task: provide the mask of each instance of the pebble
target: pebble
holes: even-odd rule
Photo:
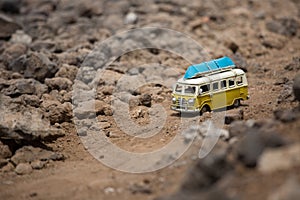
[[[20,163],[20,165],[19,163],[15,169],[15,172],[19,175],[21,175],[30,174],[33,170],[30,164],[28,163]]]
[[[133,12],[129,12],[126,16],[124,22],[126,24],[135,24],[137,22],[138,18],[137,14]]]
[[[16,43],[22,43],[27,45],[31,44],[32,40],[31,36],[28,35],[21,30],[17,30],[16,33],[13,34],[11,40],[11,42]]]

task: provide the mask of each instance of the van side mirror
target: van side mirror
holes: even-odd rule
[[[199,87],[198,95],[201,95],[203,90],[200,88]]]

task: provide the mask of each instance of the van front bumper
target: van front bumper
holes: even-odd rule
[[[181,107],[177,105],[173,105],[172,104],[171,109],[178,112],[182,112],[191,113],[199,112],[201,111],[197,108],[193,107],[189,107],[185,106],[186,107]]]

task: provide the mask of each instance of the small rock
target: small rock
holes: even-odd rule
[[[13,21],[12,19],[5,15],[1,14],[0,15],[0,38],[4,38],[5,39],[11,37],[11,35],[17,31],[17,30],[22,29],[20,25]]]
[[[253,122],[253,124],[250,124],[246,122],[242,121],[234,121],[234,122],[230,124],[229,129],[230,138],[231,137],[239,137],[244,136],[244,135],[250,127],[254,127],[253,126],[255,122]]]
[[[38,160],[34,160],[36,161],[31,162],[31,165],[33,169],[37,169],[38,170],[44,168],[44,167],[46,163],[44,161]]]
[[[287,82],[289,83],[283,85],[283,88],[279,95],[277,99],[277,103],[280,104],[283,102],[289,102],[293,101],[293,86],[291,82]]]
[[[298,73],[295,78],[294,81],[293,86],[293,90],[295,97],[299,102],[300,100],[300,73]]]
[[[291,18],[280,18],[266,23],[266,27],[269,31],[286,36],[295,36],[299,27],[299,23],[295,19]]]
[[[5,49],[1,57],[3,62],[8,70],[12,70],[12,66],[14,66],[14,71],[15,71],[22,73],[26,66],[25,67],[25,63],[21,63],[22,59],[25,59],[26,62],[27,56],[26,58],[26,53],[28,49],[26,45],[19,43],[14,43],[5,48]],[[16,66],[14,65],[20,64],[22,66]],[[16,70],[20,69],[20,71],[18,71]],[[21,57],[22,55],[22,58],[18,58]]]
[[[74,116],[77,117],[79,119],[87,119],[91,118],[96,117],[96,110],[95,105],[96,107],[96,101],[94,100],[88,100],[90,101],[81,102],[74,110],[73,108]]]
[[[231,41],[227,41],[226,43],[225,41],[225,46],[233,52],[234,54],[238,51],[239,47],[235,42]]]
[[[261,10],[255,13],[254,14],[255,18],[261,20],[265,19],[266,15],[265,11]]]
[[[128,92],[132,94],[134,94],[134,93],[139,87],[143,86],[146,82],[143,76],[139,75],[132,76],[124,75],[119,80],[117,84],[117,88],[118,92]]]
[[[299,158],[300,150],[300,146],[299,144],[296,144],[285,147],[276,149],[266,149],[259,160],[258,165],[259,172],[260,171],[264,173],[270,173],[275,172],[281,170],[288,170],[294,167],[300,166],[300,156]]]
[[[20,164],[21,163],[30,163],[38,160],[44,162],[52,160],[55,161],[64,159],[64,157],[62,154],[50,151],[36,147],[28,146],[24,146],[16,151],[15,155],[11,158],[11,161],[16,165]]]
[[[133,12],[129,12],[126,16],[124,22],[126,24],[135,24],[137,22],[138,18],[137,14],[136,14]]]
[[[261,41],[262,45],[268,48],[281,49],[285,46],[286,42],[285,38],[283,36],[277,35],[273,33],[274,34],[269,33],[271,34],[264,34],[262,37]]]
[[[67,122],[70,122],[73,116],[72,109],[72,105],[70,102],[66,102],[62,104],[58,101],[48,101],[46,100],[42,102],[41,106],[46,113],[45,115],[49,120],[51,124]]]
[[[236,52],[232,57],[232,58],[234,61],[235,65],[239,68],[240,68],[246,72],[248,71],[247,66],[248,68],[248,65],[245,58],[238,52]]]
[[[45,78],[52,78],[58,70],[57,65],[51,61],[49,59],[45,54],[41,53],[31,53],[28,58],[26,62],[26,68],[24,74],[25,77],[28,78],[34,78],[39,81],[42,82],[44,82]]]
[[[55,42],[54,42],[50,40],[46,39],[47,40],[38,41],[40,40],[36,40],[30,45],[32,46],[30,46],[33,51],[41,51],[46,50],[53,51],[53,50],[55,47]]]
[[[26,68],[26,62],[27,58],[26,55],[23,55],[17,58],[12,60],[9,64],[8,69],[14,71],[14,72],[18,72],[23,73]]]
[[[14,170],[15,168],[13,164],[9,162],[8,161],[7,165],[6,165],[3,167],[1,169],[2,172],[10,172]]]
[[[64,90],[68,91],[72,89],[72,81],[68,80],[70,79],[58,77],[55,77],[50,79],[48,78],[45,79],[45,84],[52,90]]]
[[[106,195],[115,193],[115,189],[112,187],[106,187],[104,190],[104,192]]]
[[[278,110],[274,111],[274,113],[275,119],[279,120],[283,122],[291,122],[295,120],[296,120],[297,116],[297,115],[294,111],[290,110]]]
[[[57,73],[56,72],[55,77],[59,77],[66,78],[73,82],[75,80],[78,70],[79,69],[75,66],[66,64],[63,64],[59,69]]]
[[[145,94],[141,96],[139,100],[140,100],[141,105],[148,107],[151,107],[151,99],[152,101],[151,95],[147,94]]]
[[[103,130],[111,127],[111,124],[108,122],[98,122],[97,125],[100,129],[101,130]]]
[[[10,146],[3,144],[0,140],[0,160],[1,158],[3,159],[10,158],[12,155],[12,153],[9,147]]]
[[[134,194],[139,194],[137,193],[144,194],[151,194],[153,192],[152,189],[151,189],[149,184],[144,184],[145,183],[141,184],[134,184],[129,187],[129,190]]]
[[[285,77],[282,78],[278,79],[280,80],[275,80],[277,81],[273,84],[276,85],[283,85],[288,83],[289,81],[289,79]]]
[[[292,71],[296,71],[296,72],[300,70],[300,57],[294,57],[292,61],[292,62],[285,66],[285,70]]]
[[[25,94],[21,96],[22,102],[24,106],[29,105],[33,107],[39,107],[40,103],[40,98],[38,96],[34,95],[29,95]]]
[[[226,112],[225,119],[225,124],[230,124],[235,121],[243,120],[244,118],[244,111],[241,109],[238,110],[234,109],[235,110],[230,110]]]
[[[16,43],[20,43],[28,45],[31,44],[32,40],[32,38],[28,35],[23,32],[25,31],[19,30],[17,32],[12,35],[11,42]]]
[[[30,174],[33,170],[30,164],[28,163],[21,163],[17,165],[15,169],[15,172],[19,175],[21,175]]]
[[[7,165],[8,161],[7,160],[0,157],[0,169],[5,166]]]

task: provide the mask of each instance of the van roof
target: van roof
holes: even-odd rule
[[[230,69],[230,70],[214,74],[210,75],[205,75],[199,78],[186,79],[183,77],[178,80],[177,83],[193,85],[198,85],[206,83],[215,81],[232,77],[239,75],[244,75],[245,73],[243,70],[239,69]]]
[[[214,72],[223,70],[227,70],[230,68],[234,68],[235,66],[234,62],[228,57],[224,56],[226,57],[224,57],[206,62],[200,63],[201,64],[196,64],[189,66],[184,76],[185,79],[188,79],[202,76],[206,74]]]

